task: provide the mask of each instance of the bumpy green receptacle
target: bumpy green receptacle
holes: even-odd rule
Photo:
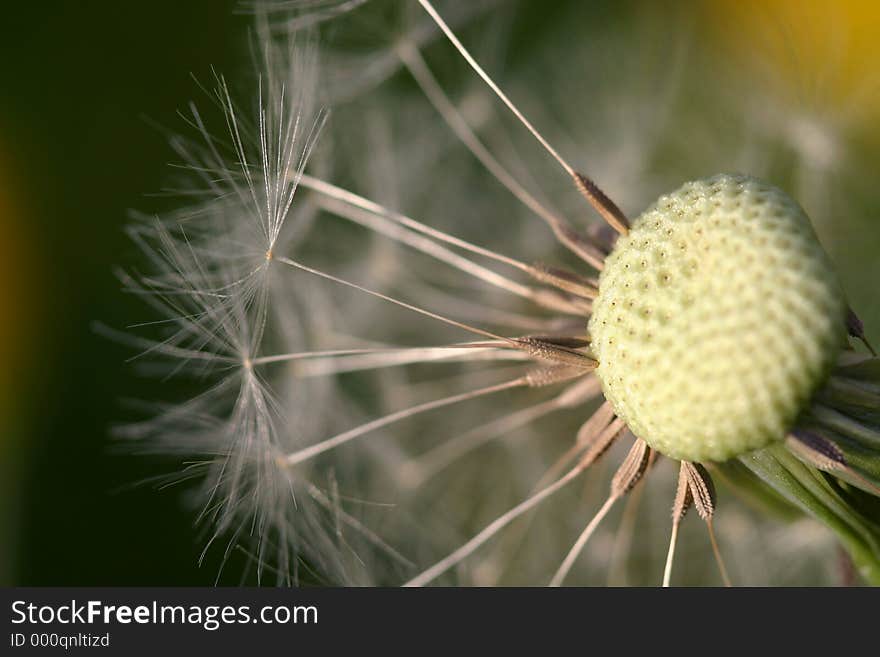
[[[782,439],[815,391],[824,382],[845,338],[845,302],[835,273],[801,207],[785,193],[751,177],[722,175],[686,184],[660,200],[636,219],[628,235],[619,239],[600,277],[600,290],[588,328],[606,397],[635,434],[666,456],[687,461],[722,461]]]

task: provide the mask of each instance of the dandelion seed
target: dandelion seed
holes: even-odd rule
[[[193,104],[189,121],[202,138],[200,143],[175,137],[172,143],[185,162],[189,194],[198,204],[156,220],[144,219],[130,231],[156,272],[123,278],[129,290],[144,297],[162,315],[160,339],[135,338],[128,341],[143,349],[141,356],[162,356],[171,362],[171,373],[195,374],[212,383],[209,389],[188,401],[171,407],[148,422],[121,428],[120,433],[158,451],[198,458],[203,477],[200,519],[212,526],[203,554],[223,540],[221,563],[225,563],[237,545],[247,543],[258,581],[264,572],[275,572],[281,584],[300,580],[300,560],[306,555],[311,566],[344,578],[346,558],[335,544],[330,521],[334,516],[381,551],[389,551],[354,518],[336,509],[307,472],[294,477],[276,462],[311,430],[302,416],[310,404],[329,404],[333,394],[325,387],[298,391],[294,400],[279,399],[282,388],[274,377],[266,378],[265,366],[278,360],[263,356],[268,333],[290,350],[301,348],[307,338],[303,326],[318,319],[319,308],[302,292],[294,303],[288,289],[279,295],[276,254],[290,249],[292,236],[309,220],[307,209],[292,218],[298,183],[325,115],[314,108],[313,54],[306,50],[263,42],[264,73],[258,85],[258,106],[250,115],[236,105],[226,80],[219,76],[213,98],[225,117],[227,139],[212,135],[202,114]],[[290,430],[290,412],[298,416],[295,432]],[[305,321],[294,308],[310,307]]]

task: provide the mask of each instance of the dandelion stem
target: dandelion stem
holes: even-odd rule
[[[719,569],[720,574],[725,586],[730,588],[732,585],[715,536],[714,527],[710,517],[706,522],[708,532],[715,560]]]
[[[524,272],[542,283],[549,282],[545,268],[535,267],[513,258],[471,243],[429,226],[359,195],[307,174],[302,174],[299,184],[319,194],[339,201],[443,242],[507,265]],[[600,270],[604,258],[600,252],[593,253],[587,239],[576,235],[574,229],[563,222],[555,224],[554,231],[559,239],[577,254],[594,267]],[[363,215],[340,211],[340,206],[323,202],[322,206],[341,217],[375,229],[397,239],[387,228],[375,228],[376,222],[365,219]],[[573,304],[564,302],[557,296],[551,297],[545,292],[542,296],[536,290],[525,295],[538,303],[559,310],[571,312]],[[585,308],[575,305],[577,312],[582,315]],[[412,241],[411,236],[407,243],[416,248]],[[500,276],[492,272],[495,277]],[[471,263],[472,268],[477,266]]]
[[[495,347],[502,347],[506,343],[494,341],[496,342],[468,342],[426,347],[392,347],[362,348],[293,352],[255,358],[250,362],[254,365],[258,365],[307,359],[315,359],[345,357],[353,355],[416,354],[423,352],[430,356],[435,352],[446,354],[456,354],[458,350],[471,353],[475,350],[490,350]]]
[[[559,362],[588,371],[593,370],[598,364],[596,360],[574,349],[556,344],[540,338],[507,338],[476,327],[471,326],[429,311],[313,268],[286,257],[275,258],[281,263],[381,299],[449,325],[505,343],[506,348],[521,350],[537,359]]]
[[[367,433],[415,415],[497,392],[517,387],[528,385],[527,377],[519,377],[513,380],[502,383],[428,402],[395,412],[371,421],[306,448],[279,458],[279,464],[287,466],[292,466],[310,459],[323,453],[336,448]]]
[[[467,122],[446,94],[431,72],[416,46],[409,42],[402,42],[397,49],[404,64],[430,102],[459,139],[491,174],[522,203],[546,222],[564,245],[573,251],[597,270],[602,270],[604,263],[604,256],[598,249],[592,248],[584,241],[573,242],[567,237],[573,230],[564,220],[554,214],[521,185],[505,167],[494,157],[469,126]]]
[[[279,257],[275,259],[281,263],[356,290],[378,298],[449,325],[486,337],[508,343],[512,343],[511,339],[445,317],[367,288],[354,283],[310,267],[286,257]]]
[[[536,139],[542,146],[559,164],[570,176],[574,177],[576,171],[549,143],[526,118],[522,113],[485,71],[459,40],[455,34],[435,9],[429,0],[419,0],[419,2],[460,54],[496,95]]]
[[[579,190],[603,218],[616,230],[622,234],[628,233],[628,223],[626,218],[616,205],[597,187],[593,181],[573,168],[547,141],[476,61],[435,9],[429,0],[418,0],[422,6],[461,55],[473,69],[522,124],[536,139],[541,145],[559,164],[574,181]]]
[[[319,206],[334,214],[377,232],[448,264],[453,267],[478,279],[521,297],[529,299],[554,310],[580,316],[584,315],[585,309],[582,305],[572,302],[559,295],[548,295],[547,290],[534,288],[515,282],[493,271],[479,265],[457,254],[429,239],[388,220],[385,215],[363,210],[344,202],[329,198],[319,200]]]
[[[714,489],[706,478],[687,461],[680,461],[677,486],[672,511],[672,528],[662,585],[667,588],[670,584],[671,575],[679,528],[681,522],[690,508],[697,500],[698,504],[698,513],[708,521],[713,507]]]
[[[536,506],[544,500],[560,490],[580,474],[584,469],[577,465],[565,475],[556,481],[525,500],[497,518],[470,540],[442,560],[404,584],[407,587],[419,587],[429,583],[469,556],[511,522]]]
[[[425,347],[400,347],[349,349],[296,352],[261,357],[250,360],[253,366],[287,362],[298,362],[296,374],[301,377],[319,376],[411,364],[441,361],[474,360],[519,360],[528,359],[526,354],[503,349],[506,345],[500,342],[495,346],[484,343],[462,343],[450,345]]]
[[[653,462],[655,453],[650,449],[644,441],[637,439],[612,478],[609,497],[579,537],[551,581],[549,586],[559,586],[564,580],[583,548],[602,520],[608,513],[616,500],[621,498],[642,480],[644,474]],[[583,458],[578,466],[588,465],[591,461]]]
[[[595,530],[608,513],[619,497],[613,494],[608,497],[603,505],[580,535],[561,565],[551,580],[550,587],[559,587],[565,579],[574,563]]]
[[[590,451],[579,460],[577,468],[585,469],[591,466],[603,455],[625,427],[624,421],[617,419],[608,424],[613,417],[613,411],[607,416],[604,410],[607,406],[610,410],[610,405],[606,401],[579,430],[575,446],[547,470],[534,487],[533,493],[538,491],[556,479],[586,445],[591,444]],[[514,545],[523,541],[528,531],[530,519],[519,526],[513,538],[508,537],[507,545]],[[591,432],[591,436],[586,438],[587,432]]]
[[[674,555],[680,523],[680,518],[675,518],[673,521],[671,534],[664,571],[662,586],[665,588],[670,586],[671,575],[674,557]]]
[[[528,270],[528,265],[515,259],[455,237],[417,221],[407,216],[389,209],[369,199],[310,175],[304,173],[300,182],[302,186],[329,197],[334,198],[403,225],[415,231],[466,250],[509,265],[523,271]]]
[[[407,462],[402,466],[403,480],[411,487],[417,487],[463,457],[498,437],[507,435],[518,428],[527,425],[552,412],[570,407],[575,404],[585,402],[599,392],[598,378],[590,377],[577,382],[564,389],[560,394],[546,401],[519,410],[501,417],[470,430]]]
[[[627,582],[627,569],[635,527],[641,501],[643,497],[644,487],[637,487],[628,498],[624,507],[620,523],[615,538],[608,570],[607,586],[625,586]]]

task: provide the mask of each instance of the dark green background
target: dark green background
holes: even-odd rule
[[[125,418],[124,396],[147,396],[153,383],[136,379],[125,361],[132,353],[92,332],[95,319],[122,328],[144,314],[140,302],[121,294],[112,267],[129,264],[137,256],[123,230],[129,208],[152,206],[144,194],[162,187],[172,155],[161,132],[149,122],[177,127],[176,111],[200,93],[189,74],[209,79],[212,67],[233,72],[241,60],[248,17],[233,13],[233,2],[190,1],[19,3],[5,7],[0,32],[0,130],[16,196],[24,203],[25,236],[31,257],[17,282],[33,300],[24,308],[6,308],[6,321],[25,321],[31,350],[16,381],[16,407],[4,421],[11,456],[17,448],[19,486],[12,471],[7,480],[6,505],[19,514],[19,532],[11,522],[0,530],[8,555],[18,553],[0,572],[7,582],[33,585],[96,584],[194,584],[214,582],[215,567],[197,568],[198,544],[191,521],[174,492],[158,494],[149,486],[131,488],[131,484],[157,473],[156,462],[111,453],[107,434],[113,422]]]

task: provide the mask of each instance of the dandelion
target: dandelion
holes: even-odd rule
[[[212,136],[199,109],[192,104],[187,120],[202,138],[197,143],[174,136],[171,143],[184,160],[186,188],[173,192],[194,198],[193,205],[162,218],[139,217],[130,232],[156,273],[122,276],[128,290],[147,299],[162,317],[160,339],[125,338],[145,351],[138,357],[157,356],[172,362],[171,375],[183,371],[210,383],[207,388],[183,404],[163,406],[156,418],[122,428],[119,434],[159,452],[196,457],[179,479],[204,478],[200,516],[212,526],[204,553],[221,537],[227,538],[223,561],[243,542],[260,580],[264,565],[271,562],[279,583],[299,580],[299,563],[291,554],[307,555],[314,567],[338,575],[345,567],[334,539],[336,523],[360,525],[337,509],[331,497],[311,483],[305,472],[294,475],[277,467],[277,459],[310,432],[309,417],[317,430],[327,425],[308,413],[309,405],[330,404],[332,390],[314,388],[283,396],[283,387],[260,368],[273,360],[260,357],[263,343],[270,339],[292,349],[302,349],[309,333],[318,330],[326,311],[307,288],[279,290],[275,252],[292,248],[315,214],[306,207],[291,218],[297,187],[326,115],[314,107],[314,48],[289,43],[289,47],[267,46],[262,53],[264,70],[273,74],[261,79],[256,110],[249,115],[234,103],[226,80],[218,76],[212,98],[226,122],[226,139]],[[370,542],[385,547],[377,537],[365,532]],[[298,416],[294,433],[288,413]]]
[[[465,148],[521,205],[537,217],[578,265],[521,260],[429,225],[305,170],[323,117],[306,108],[315,97],[313,76],[305,82],[294,50],[279,62],[266,29],[260,30],[266,72],[298,71],[261,82],[255,125],[247,126],[221,78],[217,99],[226,116],[232,165],[195,111],[192,120],[206,144],[196,152],[180,147],[199,185],[189,193],[203,198],[197,207],[136,229],[134,234],[161,275],[129,281],[169,319],[166,338],[137,344],[219,380],[206,392],[127,432],[167,451],[212,456],[205,463],[204,513],[230,550],[250,535],[258,574],[269,566],[283,582],[301,580],[300,566],[334,582],[391,581],[413,586],[429,585],[462,565],[512,524],[505,546],[514,552],[532,514],[618,454],[606,498],[542,582],[563,585],[611,510],[626,497],[633,518],[642,482],[663,459],[679,464],[662,585],[671,585],[681,523],[691,506],[704,522],[721,582],[732,583],[714,527],[718,502],[713,478],[796,506],[833,529],[866,580],[880,580],[880,530],[870,508],[880,489],[880,365],[802,208],[781,189],[746,175],[718,175],[683,184],[632,220],[592,179],[571,165],[477,61],[429,0],[417,0],[425,15],[515,119],[541,146],[604,222],[604,227],[582,231],[532,192],[489,149],[434,75],[420,51],[427,38],[398,37],[382,70],[404,69]],[[381,471],[371,477],[394,481],[397,491],[414,496],[451,467],[475,459],[478,449],[557,410],[580,414],[580,427],[530,484],[530,493],[433,564],[400,553],[386,537],[419,530],[403,512],[395,521],[362,508],[354,515],[337,485],[356,482],[380,449]],[[298,241],[283,238],[302,215],[335,231],[348,221],[532,308],[531,312],[494,307],[475,295],[471,317],[463,317],[469,302],[432,289],[411,300],[312,263]],[[306,442],[299,438],[308,423],[341,403],[330,384],[316,401],[304,399],[304,381],[401,368],[435,367],[458,362],[466,383]],[[342,350],[303,347],[315,300],[289,301],[306,279],[456,332],[458,339],[412,346],[354,339]],[[517,390],[527,403],[412,456],[378,440],[404,422],[502,396],[508,406]],[[359,3],[328,3],[292,19],[296,28],[358,9]],[[367,561],[364,549],[396,564],[388,575]],[[498,580],[492,559],[481,562],[482,582]],[[346,330],[357,329],[361,318],[341,307]],[[480,383],[472,366],[489,363],[491,379]],[[369,481],[370,494],[387,494],[388,482]],[[294,388],[282,401],[276,390],[284,384]],[[873,355],[857,351],[857,340]]]

